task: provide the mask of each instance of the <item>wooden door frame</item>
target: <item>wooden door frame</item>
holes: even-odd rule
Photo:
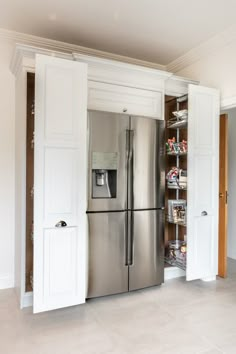
[[[227,238],[228,210],[227,205],[228,183],[228,114],[220,114],[220,132],[219,155],[219,239],[218,262],[218,276],[225,278],[227,275]]]

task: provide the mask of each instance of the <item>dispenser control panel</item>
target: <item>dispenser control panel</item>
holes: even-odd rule
[[[117,180],[118,156],[118,152],[93,152],[92,155],[92,198],[116,198]]]

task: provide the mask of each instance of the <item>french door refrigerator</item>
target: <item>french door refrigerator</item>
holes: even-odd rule
[[[89,274],[87,298],[95,297],[125,292],[161,284],[164,278],[164,195],[165,181],[164,158],[164,122],[150,118],[129,116],[120,114],[96,111],[88,111],[89,153],[88,162],[88,208],[89,252]]]

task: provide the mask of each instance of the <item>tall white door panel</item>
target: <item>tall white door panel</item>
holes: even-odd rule
[[[37,55],[36,60],[35,116],[35,174],[34,197],[34,313],[79,304],[85,302],[85,295],[86,277],[85,273],[86,255],[86,145],[87,113],[87,65],[85,64],[47,56]]]
[[[193,85],[189,85],[188,134],[188,197],[187,230],[188,249],[187,260],[187,280],[200,279],[214,279],[217,273],[218,265],[218,191],[219,169],[219,94],[218,90]]]

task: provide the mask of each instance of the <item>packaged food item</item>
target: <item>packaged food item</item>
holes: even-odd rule
[[[168,200],[168,221],[170,222],[177,223],[181,223],[186,224],[187,218],[187,204],[186,200],[182,199],[176,199],[174,200]]]
[[[186,189],[187,187],[187,170],[184,170],[174,166],[169,171],[166,176],[167,184],[169,189],[173,188],[174,189],[178,188],[181,189]]]
[[[186,153],[187,153],[188,148],[187,145],[187,141],[185,140],[180,141],[182,142],[176,142],[175,137],[171,138],[173,139],[168,139],[168,141],[166,143],[166,149],[167,153],[177,154]]]

